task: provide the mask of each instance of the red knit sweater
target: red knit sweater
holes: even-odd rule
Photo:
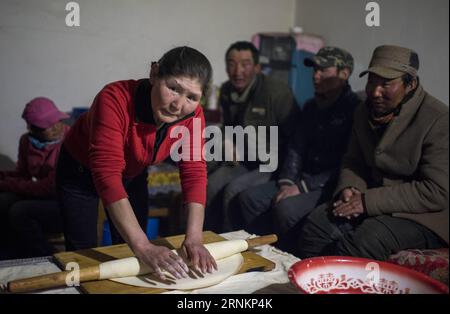
[[[122,178],[131,178],[139,174],[151,164],[156,164],[165,160],[170,154],[170,147],[178,140],[169,138],[170,130],[177,125],[183,125],[188,128],[191,135],[193,130],[193,118],[200,118],[202,131],[205,127],[203,109],[198,105],[192,116],[181,120],[169,126],[166,135],[160,144],[155,157],[155,148],[157,129],[155,124],[151,123],[136,122],[137,91],[139,84],[144,81],[129,80],[111,83],[104,87],[95,98],[90,110],[79,118],[66,137],[64,145],[68,152],[77,160],[90,169],[96,189],[105,206],[124,198],[128,197],[122,182]],[[206,165],[203,156],[200,161],[178,161],[182,188],[185,203],[195,202],[205,205],[206,193]],[[151,106],[149,93],[146,99],[146,106]],[[202,150],[204,143],[203,137],[200,141]],[[191,139],[191,155],[193,147]]]

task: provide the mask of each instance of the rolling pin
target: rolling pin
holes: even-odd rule
[[[153,272],[151,268],[145,264],[140,262],[136,257],[130,257],[106,262],[97,265],[79,269],[79,281],[84,282],[142,275]],[[66,277],[72,275],[74,271],[64,271],[56,273],[47,274],[34,277],[16,280],[8,282],[7,291],[13,293],[20,293],[53,288],[62,287],[66,285]],[[250,248],[266,244],[270,244],[277,241],[277,236],[273,234],[245,240],[228,240],[205,244],[205,246],[213,257],[217,260],[239,253],[243,252]]]

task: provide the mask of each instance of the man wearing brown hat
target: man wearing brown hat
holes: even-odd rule
[[[286,156],[277,179],[265,184],[259,185],[242,192],[239,196],[241,210],[247,231],[261,234],[275,232],[279,235],[278,246],[287,251],[293,251],[292,244],[292,234],[298,234],[296,226],[301,220],[317,206],[330,198],[336,185],[341,161],[346,149],[352,128],[353,114],[360,100],[350,87],[348,81],[353,69],[353,58],[350,53],[340,48],[334,47],[323,47],[313,58],[305,60],[305,65],[314,68],[313,80],[315,92],[315,96],[306,102],[302,112],[297,118],[296,129],[289,142]]]
[[[420,84],[418,75],[419,61],[417,53],[409,49],[395,46],[381,46],[375,49],[369,68],[359,76],[369,74],[366,88],[367,100],[365,106],[360,106],[355,112],[353,129],[349,147],[343,161],[339,180],[333,201],[318,207],[311,213],[302,229],[299,243],[300,255],[304,257],[324,255],[346,255],[385,260],[392,254],[405,249],[424,249],[448,246],[449,222],[448,208],[449,204],[448,194],[449,158],[448,154],[449,124],[448,107],[427,93]]]

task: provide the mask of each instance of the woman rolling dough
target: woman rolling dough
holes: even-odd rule
[[[168,248],[151,244],[144,233],[148,209],[148,198],[146,180],[146,170],[149,165],[162,162],[169,156],[171,147],[178,139],[169,137],[171,129],[177,126],[184,126],[193,134],[194,119],[201,121],[202,131],[204,127],[204,117],[200,102],[212,75],[211,65],[206,57],[197,50],[187,47],[179,47],[166,52],[160,60],[151,67],[150,79],[119,81],[107,85],[98,93],[89,111],[81,116],[74,125],[64,141],[57,167],[57,179],[58,197],[61,204],[67,250],[78,250],[97,246],[97,212],[99,196],[104,204],[110,224],[113,243],[126,242],[139,259],[154,269],[157,276],[164,280],[163,271],[167,271],[177,278],[186,277],[188,270],[186,263]],[[217,267],[213,258],[202,244],[202,234],[206,188],[206,167],[203,158],[178,161],[185,206],[188,214],[185,240],[182,245],[182,251],[194,267],[198,267],[203,272],[210,272]],[[191,145],[191,157],[195,148]],[[203,137],[200,141],[203,148]]]

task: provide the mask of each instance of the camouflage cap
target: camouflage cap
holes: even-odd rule
[[[417,53],[410,49],[402,47],[389,45],[378,46],[374,51],[372,58],[368,69],[359,75],[361,77],[370,72],[388,79],[395,79],[407,73],[415,77],[417,76],[417,72],[419,68],[419,59]]]
[[[324,47],[319,50],[317,54],[312,58],[306,58],[304,61],[305,66],[310,67],[317,66],[323,68],[329,67],[348,68],[350,71],[350,75],[352,72],[354,63],[352,55],[348,52],[342,49],[335,47]]]

